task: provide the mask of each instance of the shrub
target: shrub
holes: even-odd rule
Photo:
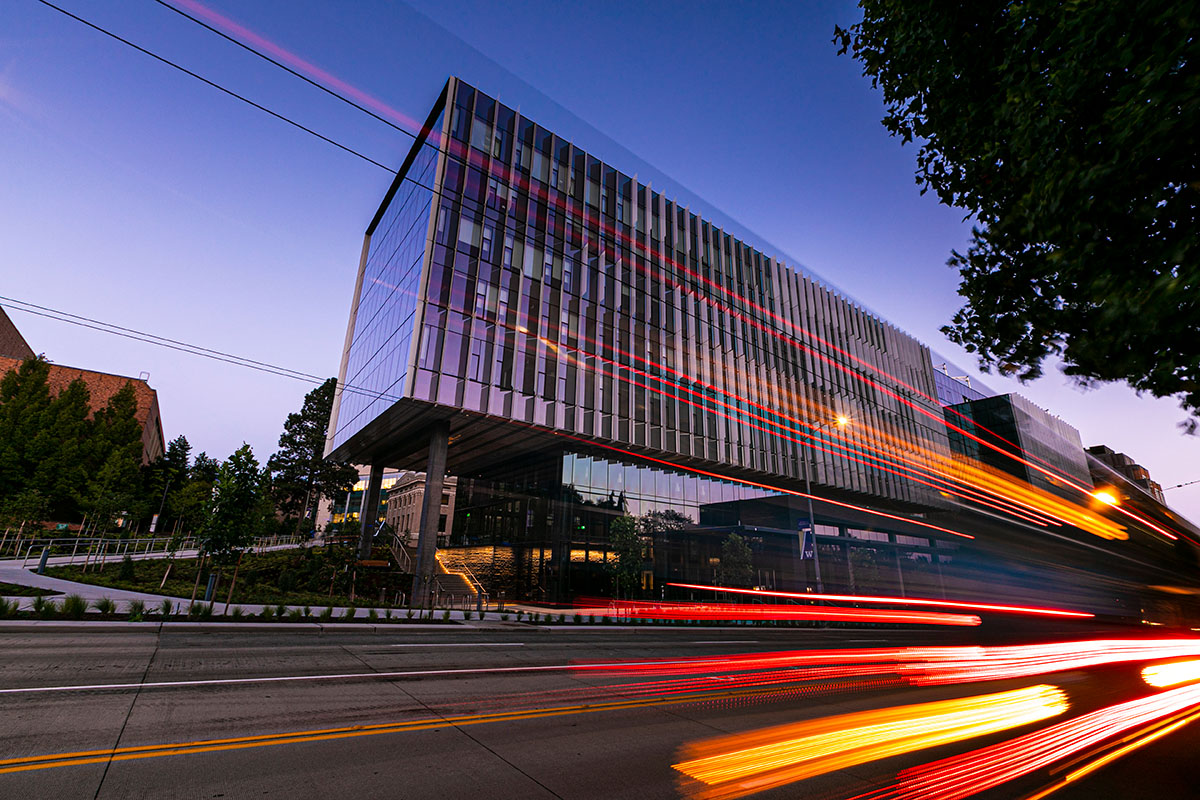
[[[385,610],[385,617],[387,620],[391,620],[393,616],[393,611],[390,607]]]
[[[174,604],[172,600],[165,597],[159,604],[159,612],[164,618],[172,615],[174,608]]]
[[[351,620],[355,618],[357,613],[357,608],[352,605],[345,609],[342,615],[342,620]]]
[[[136,579],[133,560],[127,553],[121,563],[118,574],[118,579],[124,581],[128,581],[132,582]]]
[[[500,616],[501,621],[508,621],[509,617],[509,613],[501,613]]]
[[[15,616],[19,607],[19,601],[8,601],[7,599],[0,597],[0,618],[6,618],[11,616]]]
[[[83,618],[88,608],[88,603],[85,598],[77,594],[69,594],[64,599],[62,605],[62,610],[63,614],[71,619],[79,620]]]
[[[370,608],[367,612],[367,617],[368,621],[375,622],[378,618],[378,614],[375,608]]]
[[[278,604],[274,610],[275,616],[279,619],[283,620],[288,613],[288,607],[284,604]]]
[[[287,615],[287,619],[292,622],[299,622],[303,620],[304,616],[302,609],[298,608],[293,608]]]
[[[187,615],[190,618],[196,618],[199,616],[202,603],[192,602],[188,606]]]
[[[308,618],[312,616],[312,611],[310,606],[305,605],[303,609],[303,617]]]
[[[116,610],[116,603],[111,598],[106,597],[93,601],[93,607],[101,614],[105,616],[115,614]]]
[[[449,621],[451,617],[451,613],[449,609],[448,609],[443,612],[442,619],[445,621]]]
[[[146,612],[146,605],[144,601],[140,599],[134,599],[129,601],[127,610],[130,621],[140,622],[145,618]]]
[[[606,615],[601,617],[601,623],[606,625],[608,624],[612,624],[612,619]]]
[[[566,615],[564,613],[560,613],[558,616],[558,622],[561,623],[565,623],[566,619]]]
[[[34,605],[35,610],[42,619],[52,619],[58,611],[58,605],[52,600],[40,596],[35,598]],[[86,609],[86,602],[84,602],[84,612]],[[80,617],[84,613],[81,610]],[[81,602],[83,598],[79,598]]]
[[[414,616],[414,609],[408,608],[405,613],[406,619],[412,619]]]
[[[516,611],[516,615],[515,618],[518,622],[522,620],[523,612],[523,611],[519,609]]]
[[[279,574],[277,581],[277,585],[280,591],[285,592],[291,592],[295,590],[298,584],[299,580],[297,573],[290,569],[284,569]]]
[[[588,624],[595,624],[596,620],[595,616],[593,615],[589,615],[588,618]]]
[[[214,604],[210,602],[206,604],[202,603],[199,608],[198,615],[201,620],[211,620],[214,612]]]
[[[573,621],[576,625],[582,623],[582,615],[576,612],[573,616]]]
[[[274,618],[275,614],[275,608],[266,604],[259,613],[259,617],[264,620],[269,620]]]
[[[240,606],[234,606],[231,610],[229,615],[231,619],[236,620],[242,619],[245,615],[244,609]]]
[[[472,617],[472,612],[468,610],[469,611],[464,611],[464,617],[463,615],[464,620],[470,620]]]
[[[328,621],[332,619],[334,612],[333,606],[329,606],[321,611],[318,618],[322,621]]]

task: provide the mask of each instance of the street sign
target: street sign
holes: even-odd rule
[[[800,531],[802,539],[800,556],[801,560],[812,559],[814,556],[814,539],[812,529],[807,526],[801,526]]]

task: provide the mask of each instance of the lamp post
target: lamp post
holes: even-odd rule
[[[823,584],[820,571],[819,552],[815,529],[815,517],[811,489],[809,457],[803,459],[808,512],[809,530],[812,536],[814,573],[818,594],[824,594]],[[809,425],[814,435],[818,430],[831,426],[835,426],[840,429],[845,427],[849,422],[849,418],[844,415],[839,414],[831,421],[816,425]],[[811,454],[815,459],[814,441],[810,438],[808,445]],[[802,561],[804,542],[802,535],[800,546],[800,555]]]

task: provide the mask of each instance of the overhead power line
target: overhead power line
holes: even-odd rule
[[[18,311],[161,347],[303,382],[321,385],[327,378],[281,366],[194,344],[149,333],[84,316],[3,296],[0,296],[0,307]],[[394,396],[351,385],[341,385],[343,392],[363,395],[375,399],[398,400]]]
[[[136,44],[106,29],[45,0],[37,0],[42,4],[76,21],[183,73],[223,93],[365,161],[394,175],[396,171],[368,156],[278,112],[272,110],[240,94],[194,72],[170,60]]]

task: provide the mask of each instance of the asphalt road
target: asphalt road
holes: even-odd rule
[[[669,692],[655,675],[613,676],[608,669],[578,669],[581,664],[652,662],[809,648],[865,648],[938,643],[947,634],[871,631],[663,628],[428,627],[337,632],[306,627],[8,627],[0,633],[0,798],[367,798],[680,798],[678,762],[681,746],[712,737],[859,710],[965,696],[1050,682],[1099,704],[1120,700],[1129,687],[1128,674],[1110,669],[959,686],[882,688],[844,680],[819,692],[744,690],[726,687],[719,676],[700,676],[682,696],[676,683]],[[1186,727],[1054,795],[1063,798],[1197,797],[1200,785],[1196,732]],[[1012,736],[1008,732],[855,766],[762,793],[759,797],[849,798],[891,781],[898,770]],[[1046,784],[1052,775],[1045,773],[988,796],[1015,798]]]

